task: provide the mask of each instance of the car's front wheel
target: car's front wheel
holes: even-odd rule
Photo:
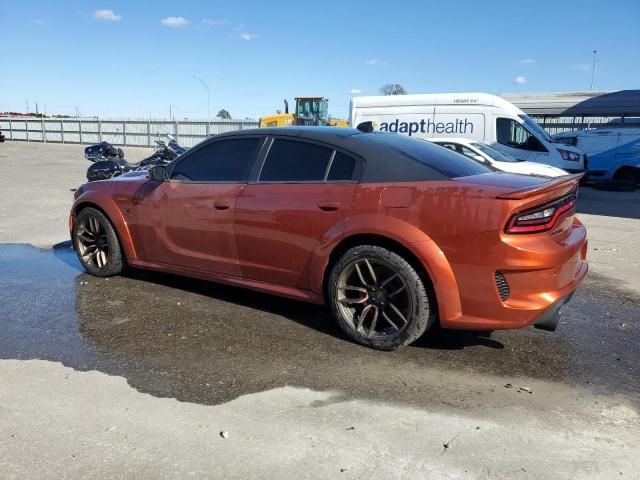
[[[401,256],[383,247],[371,245],[362,245],[350,249],[333,265],[328,284],[328,295],[331,309],[342,330],[356,342],[379,350],[393,350],[411,343],[421,336],[435,321],[435,302],[432,294],[414,267]]]
[[[72,236],[75,250],[82,265],[89,273],[96,276],[105,277],[116,275],[123,271],[125,264],[124,258],[115,229],[107,217],[100,211],[90,206],[81,210],[76,218]]]

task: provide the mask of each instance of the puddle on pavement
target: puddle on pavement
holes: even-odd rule
[[[640,397],[640,301],[608,285],[606,279],[592,275],[564,311],[564,322],[555,334],[530,329],[495,333],[488,339],[469,332],[443,331],[395,353],[376,352],[347,341],[324,308],[257,293],[184,278],[134,270],[126,276],[101,279],[85,274],[67,242],[47,251],[20,244],[0,244],[0,358],[54,360],[79,370],[96,370],[125,377],[131,386],[145,393],[198,403],[217,404],[243,395],[286,385],[323,390],[337,390],[351,396],[406,402],[417,405],[435,401],[424,394],[434,389],[433,378],[447,379],[447,372],[460,371],[477,375],[525,376],[587,386],[597,391],[621,393],[633,400]]]

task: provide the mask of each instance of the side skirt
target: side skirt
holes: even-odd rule
[[[137,268],[175,274],[197,279],[219,283],[253,290],[311,303],[318,304],[324,304],[324,300],[323,296],[310,291],[301,289],[233,276],[207,272],[166,264],[145,261],[138,259],[132,260],[128,261],[130,266]]]

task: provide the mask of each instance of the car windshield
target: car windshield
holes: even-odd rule
[[[520,161],[494,148],[482,143],[471,143],[470,145],[479,150],[494,160],[500,162],[517,162]]]
[[[518,115],[524,122],[527,127],[534,133],[538,135],[548,142],[554,143],[553,138],[541,127],[533,120],[525,114]]]

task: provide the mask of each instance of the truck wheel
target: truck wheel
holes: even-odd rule
[[[620,190],[628,191],[632,191],[636,189],[640,180],[640,176],[637,169],[629,168],[622,168],[614,174],[614,180],[618,185]]]

